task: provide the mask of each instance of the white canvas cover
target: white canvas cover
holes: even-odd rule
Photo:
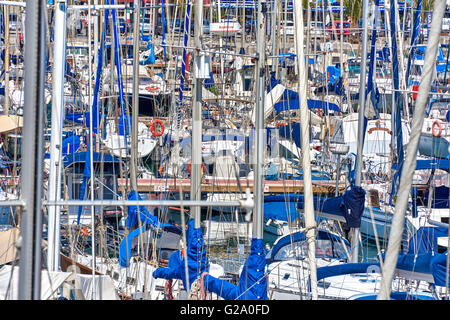
[[[19,276],[19,266],[4,265],[0,270],[0,300],[18,300]],[[63,283],[65,281],[71,276],[71,272],[56,272],[45,270],[41,270],[41,300],[47,300],[52,297],[52,294],[56,292]]]

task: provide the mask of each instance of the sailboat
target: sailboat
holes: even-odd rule
[[[134,6],[113,3],[67,6],[67,1],[59,0],[48,8],[54,18],[54,34],[47,43],[53,45],[51,129],[44,130],[44,70],[33,64],[33,49],[45,42],[43,28],[31,33],[33,22],[45,22],[42,4],[27,3],[26,65],[23,124],[2,127],[2,133],[22,130],[21,160],[1,157],[1,175],[9,175],[21,163],[20,194],[10,185],[1,185],[3,221],[16,224],[9,208],[20,206],[31,216],[21,215],[22,253],[19,259],[11,244],[17,239],[18,225],[0,233],[8,251],[2,257],[0,296],[6,299],[125,299],[180,300],[372,299],[383,282],[384,255],[377,251],[379,261],[360,261],[365,238],[387,240],[394,222],[399,183],[402,170],[404,149],[410,147],[409,123],[400,117],[401,84],[394,69],[383,90],[377,78],[375,27],[369,59],[363,50],[360,64],[369,66],[368,82],[362,67],[360,95],[350,97],[346,64],[353,55],[353,47],[344,53],[344,35],[350,43],[352,37],[341,32],[324,59],[317,59],[316,34],[305,32],[307,45],[303,47],[303,9],[300,3],[252,2],[252,9],[257,12],[256,43],[246,42],[246,4],[223,10],[230,2],[218,3],[219,23],[212,22],[216,7],[192,1],[177,5],[135,2]],[[428,169],[430,174],[415,176],[426,184],[412,188],[411,215],[407,215],[409,237],[398,260],[391,298],[438,299],[445,297],[446,251],[445,238],[446,216],[437,210],[448,208],[448,187],[444,182],[448,162],[445,154],[439,159],[419,159],[416,169]],[[70,19],[87,15],[87,56],[66,56],[64,52],[76,49],[65,39],[67,12],[81,12]],[[293,44],[280,29],[291,17],[291,9],[297,25]],[[150,21],[150,38],[139,35],[140,20]],[[41,284],[41,290],[32,292],[25,285],[31,275]],[[319,15],[333,19],[334,10],[314,8],[316,23]],[[388,89],[397,108],[391,115],[385,109]],[[120,19],[133,21],[133,38],[127,28],[120,32]],[[179,21],[184,20],[183,29],[176,33],[175,24],[165,29],[166,21]],[[390,57],[395,67],[398,56],[394,38]],[[202,34],[203,18],[211,20],[209,34]],[[370,112],[353,113],[356,100]],[[162,40],[155,35],[157,20],[162,22]],[[127,59],[122,53],[133,50],[133,54]],[[424,155],[442,150],[421,150]],[[442,288],[430,291],[429,283]],[[68,35],[80,41],[84,35]],[[152,103],[144,104],[142,97],[150,98]],[[148,106],[153,114],[141,114]],[[237,45],[237,39],[243,40],[238,54]],[[266,26],[271,36],[265,41]],[[311,19],[310,4],[305,11]],[[378,67],[389,66],[384,59]],[[444,127],[440,138],[447,139]],[[239,9],[245,14],[240,22]]]

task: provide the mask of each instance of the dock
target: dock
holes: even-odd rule
[[[138,193],[175,192],[190,192],[191,187],[189,178],[184,179],[164,178],[154,178],[150,179],[137,179]],[[239,184],[236,179],[223,179],[203,178],[201,186],[201,191],[207,193],[244,193],[248,187],[252,193],[254,181],[249,179],[243,178],[239,179]],[[267,181],[264,181],[264,193],[274,194],[295,193],[303,193],[304,189],[304,184],[302,180]],[[313,193],[327,195],[335,195],[336,182],[333,180],[325,181],[313,181]],[[124,193],[125,187],[131,185],[130,179],[118,178],[118,189]],[[346,186],[344,182],[339,183],[339,194],[343,193]]]

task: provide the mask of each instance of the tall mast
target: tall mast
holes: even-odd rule
[[[355,186],[361,186],[362,166],[362,156],[364,137],[364,121],[365,103],[366,81],[366,71],[367,49],[368,17],[368,0],[364,0],[363,5],[363,43],[361,56],[360,73],[359,107],[358,112],[358,125],[357,148],[356,174],[355,179]],[[358,262],[360,232],[359,228],[352,228],[352,262]]]
[[[49,201],[56,201],[60,199],[61,193],[61,181],[60,179],[62,170],[61,157],[62,130],[64,114],[64,79],[66,40],[66,27],[67,9],[65,0],[57,0],[55,7],[54,49],[53,62],[52,89],[52,94],[51,137],[49,178],[48,197]],[[59,271],[60,232],[60,206],[48,206],[48,269],[51,271]]]
[[[139,103],[139,33],[140,0],[134,0],[134,11],[133,18],[134,16],[133,27],[133,81],[132,104],[132,112],[131,145],[131,161],[130,165],[131,185],[133,190],[137,191],[137,155],[137,151],[138,145],[137,141],[138,137],[138,125]]]
[[[424,115],[434,73],[441,29],[441,24],[446,6],[445,0],[436,0],[434,4],[431,28],[424,60],[424,66],[414,110],[411,128],[411,132],[401,177],[397,200],[393,217],[386,256],[382,270],[382,281],[379,293],[377,297],[378,300],[388,300],[391,292],[391,285],[397,262],[404,226],[405,214],[408,204],[408,200],[417,160],[416,158],[419,140],[424,120]]]
[[[23,143],[23,153],[28,155],[22,159],[21,181],[22,185],[22,199],[24,203],[21,214],[21,232],[19,284],[18,296],[20,300],[40,299],[41,262],[42,212],[41,207],[43,174],[42,173],[44,146],[43,134],[44,130],[44,108],[45,104],[44,97],[45,75],[45,31],[46,25],[44,13],[46,6],[44,1],[27,1],[26,6],[26,33],[27,37],[25,45],[25,71]]]
[[[303,46],[304,40],[304,33],[302,5],[301,0],[294,0],[294,12],[295,38],[297,57],[297,62],[299,78],[298,91],[300,98],[301,143],[302,163],[304,182],[304,197],[305,201],[304,208],[306,235],[308,246],[308,257],[310,269],[311,289],[312,299],[317,301],[317,275],[315,255],[315,228],[313,195],[309,148],[310,148],[309,139],[309,116],[307,104],[307,74],[305,64],[305,58]]]
[[[5,48],[5,57],[4,61],[5,77],[5,87],[4,102],[4,106],[3,111],[5,115],[8,115],[9,111],[9,73],[10,75],[9,66],[9,57],[10,53],[9,46],[10,48],[9,26],[9,6],[5,4],[4,8],[5,16],[5,42],[4,40]]]
[[[266,0],[258,0],[258,6],[256,32],[257,37],[256,46],[257,59],[256,64],[256,101],[255,110],[256,114],[255,118],[256,150],[256,157],[254,191],[255,207],[253,215],[253,238],[259,239],[263,239],[263,216],[264,212],[263,208],[264,200],[263,179],[264,147],[265,138],[264,123],[264,108],[265,86],[265,24],[266,26],[265,16],[267,12]]]
[[[89,43],[88,52],[88,61],[89,71],[88,90],[89,112],[90,116],[89,127],[89,140],[90,146],[89,150],[86,151],[90,153],[90,163],[85,162],[85,167],[89,165],[91,174],[90,179],[90,195],[91,201],[94,201],[95,180],[94,176],[95,174],[93,162],[93,154],[95,146],[95,142],[93,138],[93,133],[94,114],[93,110],[92,87],[92,65],[91,61],[92,55],[91,41],[92,31],[91,19],[92,17],[91,4],[89,1],[88,6],[88,45]],[[95,284],[96,258],[96,249],[95,226],[95,207],[91,204],[91,232],[92,264],[92,280]],[[92,300],[96,300],[96,289],[94,285],[92,287]]]
[[[190,196],[191,200],[201,200],[201,188],[202,166],[202,152],[201,150],[202,140],[202,82],[206,76],[202,72],[204,69],[204,55],[202,51],[203,23],[203,0],[196,0],[195,5],[194,36],[194,46],[196,49],[195,53],[194,74],[194,87],[192,111],[192,140],[191,179],[191,185]],[[195,228],[200,228],[200,217],[201,207],[192,207],[195,221]]]

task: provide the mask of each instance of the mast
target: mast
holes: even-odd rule
[[[364,121],[365,104],[366,80],[366,65],[367,53],[368,13],[368,0],[364,0],[363,5],[363,43],[361,56],[360,75],[359,105],[358,114],[358,125],[357,148],[356,174],[355,179],[355,186],[361,186],[362,166],[362,155],[364,139],[364,128],[365,130]],[[356,263],[358,261],[360,232],[359,228],[352,228],[352,262]]]
[[[9,58],[10,52],[9,48],[10,44],[9,29],[9,6],[5,4],[4,8],[5,16],[5,42],[4,40],[5,48],[5,58],[4,62],[5,74],[5,83],[4,104],[3,111],[5,115],[8,115],[9,111],[9,78],[10,73],[9,68]]]
[[[264,167],[263,169],[264,157],[265,134],[264,127],[264,107],[265,85],[265,29],[266,23],[265,16],[267,12],[266,0],[258,0],[258,6],[256,30],[257,39],[256,44],[256,52],[257,56],[256,65],[256,73],[255,71],[256,80],[255,131],[256,137],[255,141],[256,145],[256,154],[254,193],[255,204],[253,216],[253,238],[258,239],[263,239],[263,234],[264,194],[263,183]]]
[[[192,128],[191,177],[191,185],[190,196],[191,200],[201,200],[202,155],[201,149],[202,145],[202,83],[205,76],[201,74],[204,69],[204,54],[201,52],[202,48],[203,24],[203,0],[196,0],[195,5],[194,36],[194,45],[196,49],[195,54],[196,54],[194,68],[194,86],[192,112]],[[192,208],[195,221],[195,228],[200,228],[200,216],[201,208],[199,207]]]
[[[61,179],[62,167],[61,163],[62,131],[64,112],[64,79],[66,40],[66,27],[67,9],[65,0],[58,0],[55,6],[54,50],[53,61],[52,90],[51,143],[50,151],[51,149],[50,159],[48,197],[49,201],[56,201],[60,199],[61,193]],[[48,209],[48,269],[51,271],[59,271],[60,236],[60,206],[50,206]]]
[[[25,64],[24,113],[23,138],[23,153],[29,155],[22,158],[22,170],[21,174],[22,190],[22,199],[24,203],[21,214],[21,230],[19,284],[18,296],[20,300],[40,300],[41,260],[42,212],[41,207],[43,176],[42,171],[44,148],[43,134],[44,130],[44,108],[45,104],[44,97],[45,75],[45,31],[46,25],[44,13],[46,9],[45,2],[41,1],[27,1],[26,6],[27,17],[26,22]]]
[[[220,55],[221,75],[221,94],[222,96],[225,94],[225,90],[224,71],[224,59],[223,54]],[[218,22],[220,23],[222,22],[221,11],[221,2],[222,1],[218,0]],[[219,49],[222,53],[223,47],[223,40],[221,35],[219,35]]]
[[[304,182],[304,197],[305,201],[304,208],[306,235],[308,246],[308,257],[310,269],[311,289],[312,299],[317,301],[317,275],[315,255],[315,228],[313,194],[309,150],[310,146],[309,141],[309,114],[307,104],[307,74],[305,66],[303,43],[304,41],[304,31],[302,5],[301,0],[293,0],[294,12],[295,38],[297,57],[297,62],[299,78],[298,91],[300,98],[301,141],[302,163]]]
[[[138,128],[139,100],[139,32],[140,0],[134,0],[134,10],[133,15],[134,19],[133,24],[133,79],[132,106],[131,141],[131,161],[130,165],[131,185],[133,190],[137,191],[137,168]]]
[[[424,120],[424,115],[435,67],[441,29],[441,23],[445,10],[446,4],[445,0],[436,0],[434,3],[433,15],[424,62],[424,66],[413,115],[411,128],[411,132],[400,182],[397,201],[393,217],[386,256],[382,270],[382,281],[377,300],[388,300],[391,292],[391,285],[396,266],[403,232],[405,216],[405,212],[407,208],[409,195],[413,176],[415,169],[417,160],[416,158],[419,140]]]
[[[92,30],[91,19],[92,17],[91,4],[89,1],[88,8],[88,45],[89,43],[88,52],[89,79],[88,82],[89,112],[90,116],[89,127],[89,140],[90,148],[86,151],[89,152],[89,163],[85,160],[85,168],[89,165],[91,174],[90,179],[90,195],[91,201],[94,201],[95,180],[94,177],[95,174],[93,162],[93,151],[95,147],[95,143],[93,133],[93,127],[94,119],[92,93],[92,65],[91,61],[92,53],[91,42]],[[92,264],[92,280],[95,285],[96,257],[96,249],[95,226],[95,207],[91,204],[91,232]],[[92,300],[96,300],[96,289],[94,284],[92,287]]]
[[[94,22],[93,20],[94,28],[93,32],[94,52],[94,65],[97,65],[98,57],[98,39],[99,29],[98,20],[99,18],[98,11],[95,11],[94,14]],[[94,0],[94,8],[98,6],[98,0]],[[89,22],[90,23],[91,23],[90,19]]]

